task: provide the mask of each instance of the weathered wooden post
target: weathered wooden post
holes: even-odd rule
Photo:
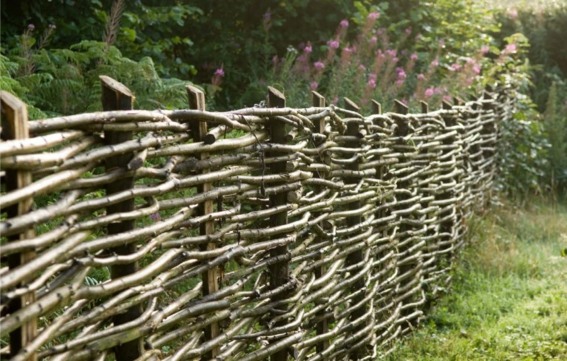
[[[219,288],[220,271],[218,267],[213,267],[202,274],[203,287],[202,291],[203,297],[216,292],[220,289]],[[202,111],[206,109],[204,93],[198,88],[188,85],[187,89],[189,101],[189,108]],[[190,128],[194,142],[200,142],[205,141],[205,137],[208,132],[208,124],[204,121],[190,123]],[[218,322],[214,322],[205,328],[205,342],[213,339],[219,336],[220,330]],[[214,212],[214,200],[206,200],[199,205],[198,211],[198,215],[203,216]],[[200,224],[200,235],[204,235],[208,236],[214,233],[214,221],[208,220]],[[197,192],[202,193],[210,191],[213,189],[212,183],[204,183],[197,186]],[[211,351],[204,355],[204,360],[214,359],[219,353],[219,347],[215,347]],[[204,251],[211,251],[217,248],[215,244],[211,242],[199,247]],[[204,160],[209,158],[209,153],[200,153],[197,160]],[[208,173],[207,168],[201,173]]]
[[[361,144],[361,139],[360,124],[355,122],[348,122],[345,134],[349,139],[344,146],[354,148],[360,148]],[[366,277],[362,277],[351,285],[352,293],[359,292],[351,301],[355,305],[363,301],[367,293],[359,291],[365,288],[365,281]],[[364,259],[364,253],[362,249],[354,251],[347,255],[346,260],[347,267],[361,265]],[[363,220],[362,215],[353,215],[346,217],[346,222],[348,227],[354,227],[360,225]],[[368,307],[362,306],[351,313],[350,320],[353,322],[365,316]],[[356,112],[360,112],[359,106],[349,99],[344,97],[345,109]],[[356,360],[361,358],[365,355],[361,350],[358,349],[349,351],[350,359]],[[358,159],[352,163],[346,166],[347,169],[355,172],[359,171],[359,166],[360,160]],[[345,177],[345,184],[358,184],[361,180],[356,176],[351,177]],[[362,206],[361,201],[356,201],[349,204],[350,210],[359,210]],[[357,329],[353,330],[353,333],[363,329],[367,325],[364,321]]]
[[[325,316],[326,312],[323,308],[316,317],[321,317],[321,321],[317,323],[316,328],[317,334],[319,335],[327,333],[329,330],[329,324],[328,320]],[[312,91],[312,105],[315,107],[325,107],[326,101],[324,97],[316,91]],[[314,131],[320,134],[324,134],[326,125],[325,118],[322,117],[316,121]],[[329,341],[327,339],[317,344],[316,349],[319,354],[329,347]],[[315,269],[315,275],[318,279],[323,276],[325,272],[325,268],[323,265]],[[315,217],[319,216],[315,213]]]
[[[1,134],[3,140],[12,140],[29,138],[27,106],[19,99],[6,91],[1,91],[1,122],[2,130]],[[10,333],[10,356],[14,356],[31,341],[33,340],[37,332],[37,321],[35,318],[26,322],[19,328]],[[20,189],[32,183],[32,176],[30,171],[25,171],[14,169],[6,170],[5,180],[6,192]],[[16,217],[27,213],[31,211],[33,204],[33,197],[29,197],[13,205],[6,208],[8,218]],[[35,301],[35,292],[31,291],[11,300],[8,306],[8,312],[12,313]],[[36,255],[34,251],[28,251],[8,256],[7,262],[10,269],[15,268],[32,260]],[[8,237],[8,241],[14,241],[27,239],[31,239],[35,237],[35,230],[31,228],[19,234],[15,234]],[[37,360],[37,356],[35,355],[27,359],[33,361]]]
[[[289,281],[289,261],[285,260],[269,266],[270,282],[270,289],[275,289],[285,284]],[[284,123],[275,119],[271,119],[268,125],[271,144],[286,144],[286,132]],[[281,92],[272,87],[268,87],[268,91],[267,106],[271,108],[280,108],[285,107],[285,97]],[[287,194],[284,192],[269,196],[269,202],[270,208],[274,208],[283,205],[287,203]],[[270,226],[275,227],[287,224],[288,220],[287,212],[280,212],[270,216]],[[286,173],[286,161],[271,163],[270,170],[270,174],[282,174]],[[275,258],[285,256],[288,252],[288,247],[285,245],[274,248],[270,252],[270,257]],[[287,360],[288,350],[284,349],[273,354],[270,359],[273,361],[283,361]],[[287,291],[279,295],[280,299],[285,299],[291,292]],[[287,305],[277,311],[285,312],[287,309]],[[270,152],[267,156],[277,156],[277,153]],[[274,326],[281,326],[279,323]]]
[[[401,302],[401,319],[406,321],[407,328],[402,328],[402,332],[407,332],[418,322],[411,322],[411,317],[415,314],[411,311],[417,307],[412,304],[415,299],[412,300],[413,290],[421,285],[422,262],[422,258],[414,259],[408,256],[409,252],[414,251],[416,244],[410,242],[416,237],[411,233],[416,231],[414,226],[409,223],[402,222],[399,230],[401,235],[406,237],[399,242],[398,250],[399,254],[405,257],[398,260],[401,280],[398,298]],[[396,207],[400,211],[406,210],[408,206],[407,202],[414,196],[409,194],[416,187],[411,179],[398,181],[397,188],[407,190],[406,194],[399,194],[397,201],[403,205]],[[403,138],[410,132],[409,119],[400,117],[396,119],[397,127],[395,134],[399,138],[398,143],[402,148],[403,153],[407,152]],[[395,112],[403,115],[407,115],[409,111],[408,107],[400,101],[395,100],[394,105]],[[404,154],[400,158],[404,163],[412,159]],[[404,217],[411,217],[411,213],[407,213]]]
[[[107,76],[100,76],[102,88],[102,105],[104,111],[119,110],[132,110],[134,97],[130,90],[121,83]],[[142,339],[136,339],[115,347],[114,352],[117,360],[134,360],[143,354]],[[131,140],[133,136],[133,131],[104,131],[104,140],[106,145],[115,145]],[[106,185],[106,194],[110,195],[134,188],[134,177],[129,176]],[[129,162],[133,156],[131,152],[110,157],[105,160],[105,167],[107,171],[118,168],[126,169]],[[111,266],[110,271],[112,280],[138,272],[138,265],[136,261],[129,263]],[[134,320],[141,316],[142,310],[140,304],[129,308],[126,312],[113,317],[114,326],[117,326]],[[119,222],[115,222],[107,224],[107,233],[110,235],[131,232],[135,227],[135,220],[124,220]],[[106,207],[106,215],[134,211],[134,199],[131,198]],[[128,255],[136,252],[136,243],[129,243],[110,250],[118,255]]]
[[[382,104],[375,100],[371,100],[371,110],[373,114],[382,114]]]

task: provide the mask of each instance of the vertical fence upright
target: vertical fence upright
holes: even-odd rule
[[[366,294],[365,290],[365,277],[362,277],[351,285],[352,292],[357,294],[353,297],[351,306],[357,307],[351,314],[351,322],[355,323],[359,323],[353,331],[355,333],[365,328],[366,322],[360,323],[360,319],[364,317],[367,310],[366,304],[361,304],[364,300]],[[350,148],[360,148],[361,144],[361,135],[359,122],[355,121],[348,121],[345,135],[348,137],[345,145]],[[362,249],[357,249],[347,255],[346,260],[347,267],[351,268],[354,273],[363,266],[364,258],[364,253]],[[347,169],[354,172],[352,177],[345,177],[345,184],[355,185],[360,182],[360,177],[356,174],[359,170],[360,158],[358,156],[351,164],[347,165]],[[363,219],[362,214],[357,214],[346,217],[347,228],[356,227],[360,225]],[[355,112],[360,112],[359,106],[349,99],[344,97],[345,109]],[[359,349],[354,349],[349,352],[351,359],[357,360],[363,357],[364,353]],[[353,211],[359,210],[362,206],[362,202],[358,200],[349,204],[349,209]]]
[[[286,284],[289,280],[289,261],[285,260],[269,266],[270,289],[275,289]],[[286,144],[286,132],[284,123],[276,119],[271,118],[268,126],[270,141],[271,144]],[[279,91],[272,87],[268,87],[268,91],[267,106],[271,108],[281,108],[285,107],[286,101],[284,95]],[[270,208],[275,208],[287,203],[287,196],[286,192],[280,192],[269,196],[269,204]],[[275,227],[287,224],[288,220],[287,212],[280,212],[270,216],[270,226]],[[286,161],[272,162],[269,170],[271,174],[281,174],[286,173]],[[270,256],[274,258],[278,257],[282,257],[288,253],[288,247],[286,245],[273,248],[270,252]],[[287,360],[288,349],[285,349],[275,352],[271,357],[271,361],[283,361]],[[289,290],[280,294],[279,299],[285,299],[289,294]],[[277,311],[283,313],[288,310],[286,305]],[[277,153],[269,152],[268,157],[277,156]],[[274,326],[281,326],[279,323]]]
[[[130,90],[121,83],[107,76],[101,76],[102,94],[102,105],[104,111],[119,110],[132,110],[134,97]],[[136,339],[114,347],[114,351],[117,360],[134,360],[142,355],[143,348],[141,339]],[[134,188],[134,176],[127,176],[105,185],[107,196]],[[127,172],[127,166],[134,153],[127,153],[115,155],[106,159],[105,164],[106,170],[121,169]],[[104,140],[106,145],[115,145],[131,140],[133,136],[133,131],[104,131]],[[123,277],[136,273],[138,269],[137,261],[111,266],[110,271],[112,279]],[[129,308],[126,312],[113,317],[113,321],[116,326],[135,320],[142,314],[141,305],[136,305]],[[107,230],[109,235],[125,233],[135,230],[135,220],[123,220],[118,222],[108,223]],[[106,215],[134,211],[134,197],[106,207]],[[111,250],[118,255],[128,255],[136,252],[136,243],[127,243]]]
[[[1,91],[1,129],[2,140],[12,140],[29,138],[27,106],[20,100],[8,92]],[[21,349],[25,348],[28,343],[33,340],[37,332],[37,320],[33,318],[14,331],[10,333],[10,352],[11,356],[15,356]],[[32,176],[31,172],[26,170],[8,169],[5,176],[5,182],[6,192],[17,190],[29,185],[32,181]],[[20,202],[6,208],[8,218],[12,218],[25,214],[31,211],[33,204],[33,197],[29,197],[21,200]],[[34,251],[28,251],[9,255],[7,261],[10,270],[24,264],[34,259],[36,255]],[[26,305],[35,301],[35,292],[31,291],[10,301],[8,308],[8,312],[12,313],[20,309]],[[8,237],[8,241],[14,241],[34,238],[35,232],[32,227],[26,230]],[[33,355],[28,360],[33,361],[37,360],[37,356]]]
[[[316,316],[321,319],[316,326],[316,331],[318,335],[326,334],[329,330],[329,323],[326,310],[322,309]],[[315,107],[325,107],[326,101],[324,97],[316,91],[312,91],[312,105]],[[322,135],[325,133],[325,129],[326,123],[325,118],[320,118],[314,125],[314,132],[318,133]],[[319,354],[329,347],[329,341],[330,340],[326,339],[316,345],[316,350]],[[325,266],[321,265],[315,269],[315,275],[318,279],[323,276],[325,272]],[[317,177],[322,177],[322,175],[318,173]],[[321,144],[317,143],[314,145],[318,146]],[[313,216],[317,217],[318,213]],[[322,189],[318,188],[317,190],[319,191]],[[318,258],[321,259],[322,255]]]
[[[203,297],[219,291],[219,282],[220,272],[219,267],[214,267],[205,271],[202,275],[203,287],[202,291]],[[199,89],[193,86],[187,86],[189,102],[189,108],[202,111],[206,109],[204,93]],[[207,134],[208,130],[208,125],[206,121],[198,121],[190,124],[190,128],[194,142],[202,142]],[[209,341],[217,337],[220,332],[218,322],[214,322],[205,328],[204,332],[205,342]],[[214,212],[214,200],[205,200],[199,204],[198,212],[198,216],[204,216]],[[200,225],[200,235],[211,236],[214,232],[214,221],[207,220]],[[205,193],[210,191],[214,188],[212,183],[207,182],[199,185],[197,188],[197,193]],[[207,360],[215,358],[219,352],[219,347],[215,347],[203,357]],[[211,242],[200,246],[202,251],[213,251],[216,247],[215,243]],[[209,158],[209,154],[203,152],[197,155],[199,161]],[[206,169],[201,172],[208,173]]]

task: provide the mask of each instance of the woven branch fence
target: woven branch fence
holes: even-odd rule
[[[399,102],[395,112],[381,114],[379,103],[374,103],[375,115],[362,116],[356,104],[345,98],[344,107],[326,106],[324,97],[313,91],[313,107],[301,109],[286,108],[284,95],[270,87],[266,106],[223,112],[206,112],[203,92],[188,86],[189,109],[166,111],[132,110],[133,96],[125,86],[107,77],[101,77],[103,111],[27,122],[26,105],[8,93],[2,93],[1,190],[0,327],[3,357],[12,360],[265,360],[373,360],[392,351],[392,340],[416,327],[431,301],[449,287],[454,260],[466,239],[467,221],[475,209],[488,204],[494,177],[498,124],[510,117],[514,102],[504,94],[484,94],[481,98],[430,112],[424,103],[421,113],[412,114]]]

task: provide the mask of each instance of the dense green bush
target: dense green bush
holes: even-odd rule
[[[531,71],[534,85],[530,90],[530,94],[538,106],[539,110],[543,112],[547,103],[548,94],[553,83],[557,83],[560,79],[567,80],[567,42],[565,42],[565,34],[567,34],[567,2],[556,2],[543,7],[527,6],[512,7],[498,12],[497,19],[503,24],[500,36],[502,38],[518,32],[523,33],[528,39],[531,46],[528,56],[532,67]]]
[[[567,29],[567,2],[549,2],[542,4],[527,2],[518,6],[508,6],[500,10],[496,17],[503,24],[501,33],[496,36],[502,40],[507,36],[516,32],[522,32],[527,38],[530,44],[528,55],[530,66],[525,72],[530,74],[530,87],[524,87],[524,91],[535,102],[538,110],[544,115],[537,121],[542,121],[537,126],[537,136],[544,134],[549,145],[549,150],[546,157],[542,161],[538,186],[543,190],[547,191],[551,190],[560,194],[565,194],[567,190],[567,147],[565,143],[567,135],[567,44],[564,39]],[[519,147],[521,143],[535,145],[521,137],[514,141]],[[516,172],[516,177],[527,180],[533,177],[524,178],[524,174]],[[535,116],[530,116],[530,120],[534,120]]]
[[[10,57],[0,56],[0,69],[4,70],[0,76],[0,85],[2,89],[12,92],[30,104],[30,118],[35,118],[100,110],[100,86],[99,75],[108,75],[125,84],[136,94],[136,107],[148,109],[165,108],[179,108],[187,106],[185,85],[189,83],[176,79],[163,79],[158,76],[151,58],[145,57],[137,61],[124,57],[118,49],[103,42],[91,41],[83,41],[66,49],[41,49],[27,48],[32,42],[29,32],[21,37],[23,43],[17,51],[8,53]]]

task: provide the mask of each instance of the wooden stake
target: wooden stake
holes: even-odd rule
[[[347,267],[359,264],[363,261],[364,255],[362,250],[357,250],[347,255],[346,260]],[[347,124],[347,129],[345,135],[359,138],[361,133],[359,129],[359,124],[351,122]],[[346,217],[347,227],[353,227],[359,225],[363,220],[363,216],[358,215]],[[354,321],[364,316],[366,312],[366,307],[361,307],[351,313],[349,320]],[[365,288],[365,277],[363,277],[351,285],[352,294]],[[356,112],[360,112],[359,106],[348,98],[344,98],[345,105],[345,109]],[[349,359],[356,360],[362,358],[365,353],[361,349],[353,350],[349,353]],[[362,301],[367,294],[361,293],[352,299],[351,303],[356,304]],[[362,205],[361,201],[356,201],[349,204],[349,208],[353,210],[361,209]],[[356,184],[361,180],[358,178],[345,177],[345,184]],[[348,141],[347,147],[360,148],[360,140]],[[359,161],[347,167],[350,170],[359,171]],[[354,333],[366,327],[367,323],[363,322],[358,327],[351,332]]]
[[[219,267],[213,267],[202,274],[203,285],[202,291],[203,297],[214,293],[219,290],[220,273]],[[205,111],[206,107],[204,93],[198,88],[189,85],[187,88],[190,109]],[[204,142],[208,132],[208,126],[206,121],[200,121],[189,124],[194,142]],[[205,328],[204,337],[204,342],[207,342],[219,336],[220,332],[219,322],[214,322]],[[214,212],[214,200],[206,200],[199,205],[198,212],[198,216],[203,216]],[[200,224],[200,235],[210,235],[214,233],[214,221],[210,220]],[[203,356],[203,360],[209,360],[215,358],[220,352],[220,347],[215,347]],[[213,183],[204,183],[197,186],[197,191],[199,194],[213,190]],[[211,251],[217,248],[215,244],[211,242],[200,246],[201,250],[206,251]],[[209,153],[200,153],[197,160],[204,160],[209,158]],[[210,171],[206,169],[201,172],[204,174]]]
[[[121,83],[107,76],[100,76],[102,88],[102,105],[104,111],[121,110],[132,110],[134,97],[130,90]],[[135,360],[143,354],[142,339],[136,339],[114,347],[115,359],[123,361]],[[105,162],[106,172],[118,168],[126,168],[133,157],[133,153],[128,153],[109,157]],[[105,145],[119,144],[131,140],[134,132],[128,131],[104,131]],[[134,185],[134,177],[126,177],[106,185],[106,194],[109,195],[132,189]],[[137,261],[125,264],[111,266],[110,271],[112,279],[120,278],[138,272],[138,266]],[[107,224],[107,231],[108,235],[127,233],[135,229],[135,220],[125,220]],[[115,326],[129,322],[140,317],[142,313],[141,305],[137,305],[128,309],[125,313],[114,316],[113,321]],[[132,198],[107,207],[106,211],[107,215],[134,211],[134,199]],[[136,243],[130,243],[112,249],[111,251],[119,255],[129,255],[136,252]]]
[[[375,100],[371,100],[371,110],[373,114],[382,114],[382,107],[381,103],[380,103]]]
[[[394,100],[394,106],[395,110],[394,111],[400,114],[408,114],[409,109],[407,105],[398,100]]]
[[[286,260],[269,266],[270,282],[270,289],[274,289],[285,284],[289,281],[289,262]],[[286,138],[285,123],[272,119],[268,125],[270,134],[270,143],[275,144],[286,144]],[[281,108],[285,107],[285,97],[281,92],[272,87],[268,87],[268,97],[267,106],[271,108],[274,107]],[[288,220],[287,212],[281,212],[270,216],[270,226],[275,227],[287,224]],[[287,203],[287,194],[283,192],[270,196],[270,209]],[[286,161],[281,162],[275,162],[270,165],[270,174],[282,174],[286,173]],[[284,349],[275,353],[270,357],[271,361],[287,361],[288,349]],[[285,255],[289,252],[286,245],[274,248],[270,252],[270,257],[276,257]],[[281,299],[286,299],[290,292],[284,292],[284,293],[277,296]],[[283,306],[279,311],[283,312],[287,311],[287,307]],[[285,321],[275,325],[276,327],[285,324]],[[272,342],[276,343],[281,340],[276,339]],[[278,154],[268,154],[268,156],[274,156]],[[274,236],[276,238],[282,236]]]
[[[326,309],[322,309],[316,316],[322,319],[316,326],[317,335],[326,334],[329,330],[328,319],[324,317],[326,313]],[[326,103],[325,99],[322,95],[315,91],[312,91],[312,105],[315,107],[325,107]],[[316,122],[314,131],[323,134],[325,127],[325,118],[321,118]],[[324,340],[316,345],[316,349],[318,353],[322,353],[326,349],[329,347],[329,340]],[[325,268],[326,267],[322,266],[315,269],[314,272],[316,277],[319,278],[323,276],[325,272]],[[321,187],[317,187],[315,191],[321,191]],[[319,214],[314,214],[315,219]],[[319,256],[318,259],[322,259],[322,256]]]
[[[2,130],[1,134],[3,140],[12,140],[29,138],[27,106],[19,99],[6,91],[1,91],[1,122]],[[34,339],[37,333],[37,320],[34,318],[22,324],[22,326],[10,333],[10,355],[13,357],[23,348]],[[8,192],[22,188],[32,183],[31,171],[11,170],[7,169],[5,179],[6,192]],[[6,208],[8,218],[16,217],[27,213],[31,211],[33,204],[33,197],[24,199],[18,203]],[[33,251],[28,251],[17,254],[9,255],[7,260],[9,268],[13,269],[34,259],[37,254]],[[13,313],[29,304],[34,302],[36,298],[35,293],[32,291],[12,300],[8,306],[9,313]],[[21,233],[13,235],[8,237],[8,241],[15,241],[27,239],[33,239],[35,236],[35,230],[31,228]],[[35,355],[27,359],[33,361],[37,360],[37,356]]]

